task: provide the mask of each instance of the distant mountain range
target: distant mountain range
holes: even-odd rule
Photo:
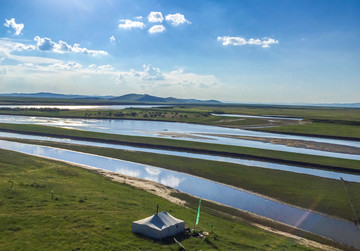
[[[208,100],[186,99],[181,99],[170,97],[165,98],[153,96],[146,94],[128,94],[121,96],[99,96],[77,95],[57,94],[53,93],[42,92],[38,93],[20,93],[0,94],[0,97],[23,98],[51,99],[80,99],[87,100],[85,99],[94,100],[100,100],[112,102],[123,102],[146,103],[158,103],[179,104],[221,104],[221,102],[216,100]]]
[[[119,97],[115,97],[108,99],[111,101],[130,102],[134,102],[155,103],[221,103],[220,101],[214,100],[207,100],[187,99],[179,99],[171,97],[163,98],[149,95],[145,94],[128,94]]]

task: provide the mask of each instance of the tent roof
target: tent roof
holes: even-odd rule
[[[164,229],[170,226],[178,224],[183,222],[185,222],[174,217],[165,211],[159,213],[146,218],[136,221],[132,222],[138,224],[146,225],[150,227],[155,229],[160,230]]]

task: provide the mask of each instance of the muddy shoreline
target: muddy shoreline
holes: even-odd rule
[[[326,143],[301,140],[274,138],[261,137],[247,136],[227,135],[221,134],[200,134],[203,135],[208,135],[212,136],[232,138],[249,140],[275,144],[284,145],[292,147],[311,149],[323,151],[327,151],[340,153],[351,154],[356,154],[360,155],[360,148],[349,146]]]

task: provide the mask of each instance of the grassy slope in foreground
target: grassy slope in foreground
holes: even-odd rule
[[[26,250],[34,248],[41,250],[74,250],[78,248],[86,250],[179,250],[178,246],[172,242],[160,242],[138,236],[131,233],[131,221],[152,215],[158,203],[162,210],[166,210],[175,216],[184,220],[189,224],[194,221],[196,211],[173,204],[161,198],[133,188],[125,184],[113,182],[95,173],[65,164],[29,156],[13,152],[0,150],[0,237],[1,249],[8,250]],[[308,249],[291,239],[273,234],[254,227],[245,222],[224,219],[202,212],[198,230],[210,231],[209,225],[212,224],[214,233],[204,240],[196,238],[187,238],[181,241],[187,249],[216,250],[262,249],[266,250],[283,249],[301,250]],[[54,191],[54,199],[52,200],[50,191]],[[14,180],[13,188],[8,180]]]
[[[194,175],[259,193],[285,202],[294,205],[346,219],[352,221],[359,220],[350,207],[347,195],[344,189],[343,185],[340,181],[301,174],[280,171],[221,162],[203,160],[141,152],[137,152],[107,148],[75,145],[62,143],[28,140],[15,140],[20,142],[52,146],[76,151],[89,153],[157,166]],[[358,215],[360,215],[360,184],[347,182],[348,191]]]
[[[131,145],[143,147],[156,148],[168,150],[175,150],[202,153],[217,154],[215,155],[241,157],[269,161],[273,162],[294,164],[306,167],[314,167],[335,170],[346,170],[350,172],[359,172],[360,168],[359,161],[309,155],[294,153],[244,147],[227,145],[212,144],[182,140],[166,139],[162,138],[148,137],[131,136],[115,134],[101,133],[86,131],[68,129],[39,125],[17,124],[0,123],[0,131],[5,131],[41,135],[59,137],[68,137],[74,139],[80,139],[94,141]]]

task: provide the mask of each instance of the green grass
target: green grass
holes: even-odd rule
[[[301,174],[247,166],[229,163],[203,160],[149,153],[143,152],[137,152],[107,148],[75,145],[62,143],[28,140],[14,140],[26,143],[45,145],[110,157],[151,165],[182,172],[205,178],[262,194],[290,204],[320,212],[353,221],[358,220],[349,207],[349,202],[345,191],[340,181]],[[357,183],[351,184],[352,188],[350,190],[354,192],[351,197],[355,203],[360,202],[360,193],[356,193],[355,191],[360,191],[360,184]],[[356,209],[360,211],[360,203],[356,205]]]
[[[232,114],[255,115],[278,115],[288,117],[296,117],[303,118],[306,120],[324,120],[337,122],[342,123],[360,122],[360,108],[345,108],[323,107],[297,106],[266,105],[224,105],[222,106],[187,106],[182,108],[178,107],[173,108],[180,111],[183,110],[190,110],[200,112],[206,112],[223,113]]]
[[[5,131],[25,133],[58,137],[67,137],[75,139],[83,139],[93,141],[107,142],[119,144],[133,145],[137,146],[170,150],[188,151],[189,152],[214,154],[222,156],[229,156],[240,157],[282,163],[292,164],[307,167],[313,167],[332,170],[339,170],[353,172],[358,172],[360,169],[359,161],[301,154],[245,147],[226,145],[212,144],[180,140],[146,137],[131,136],[93,132],[60,128],[38,125],[16,124],[0,123],[0,131]]]
[[[310,124],[296,125],[278,127],[270,128],[262,128],[261,131],[280,133],[287,133],[301,135],[310,135],[326,137],[331,137],[338,138],[340,134],[344,138],[354,139],[360,140],[360,126],[352,125],[348,125],[329,123],[319,123],[315,122]]]
[[[2,250],[153,250],[180,250],[177,245],[170,241],[159,242],[132,234],[130,230],[132,221],[148,216],[154,213],[157,203],[161,210],[166,210],[175,216],[186,221],[187,225],[192,224],[196,214],[195,210],[178,206],[156,196],[133,188],[125,184],[113,182],[93,172],[66,164],[42,159],[8,151],[0,150],[0,241]],[[235,218],[228,220],[211,215],[203,211],[200,220],[198,230],[210,231],[209,224],[213,225],[213,231],[207,239],[189,238],[183,236],[182,243],[188,250],[241,250],[246,249],[275,250],[310,250],[292,239],[263,231]],[[14,180],[13,188],[8,180]],[[55,191],[53,200],[50,191]]]

